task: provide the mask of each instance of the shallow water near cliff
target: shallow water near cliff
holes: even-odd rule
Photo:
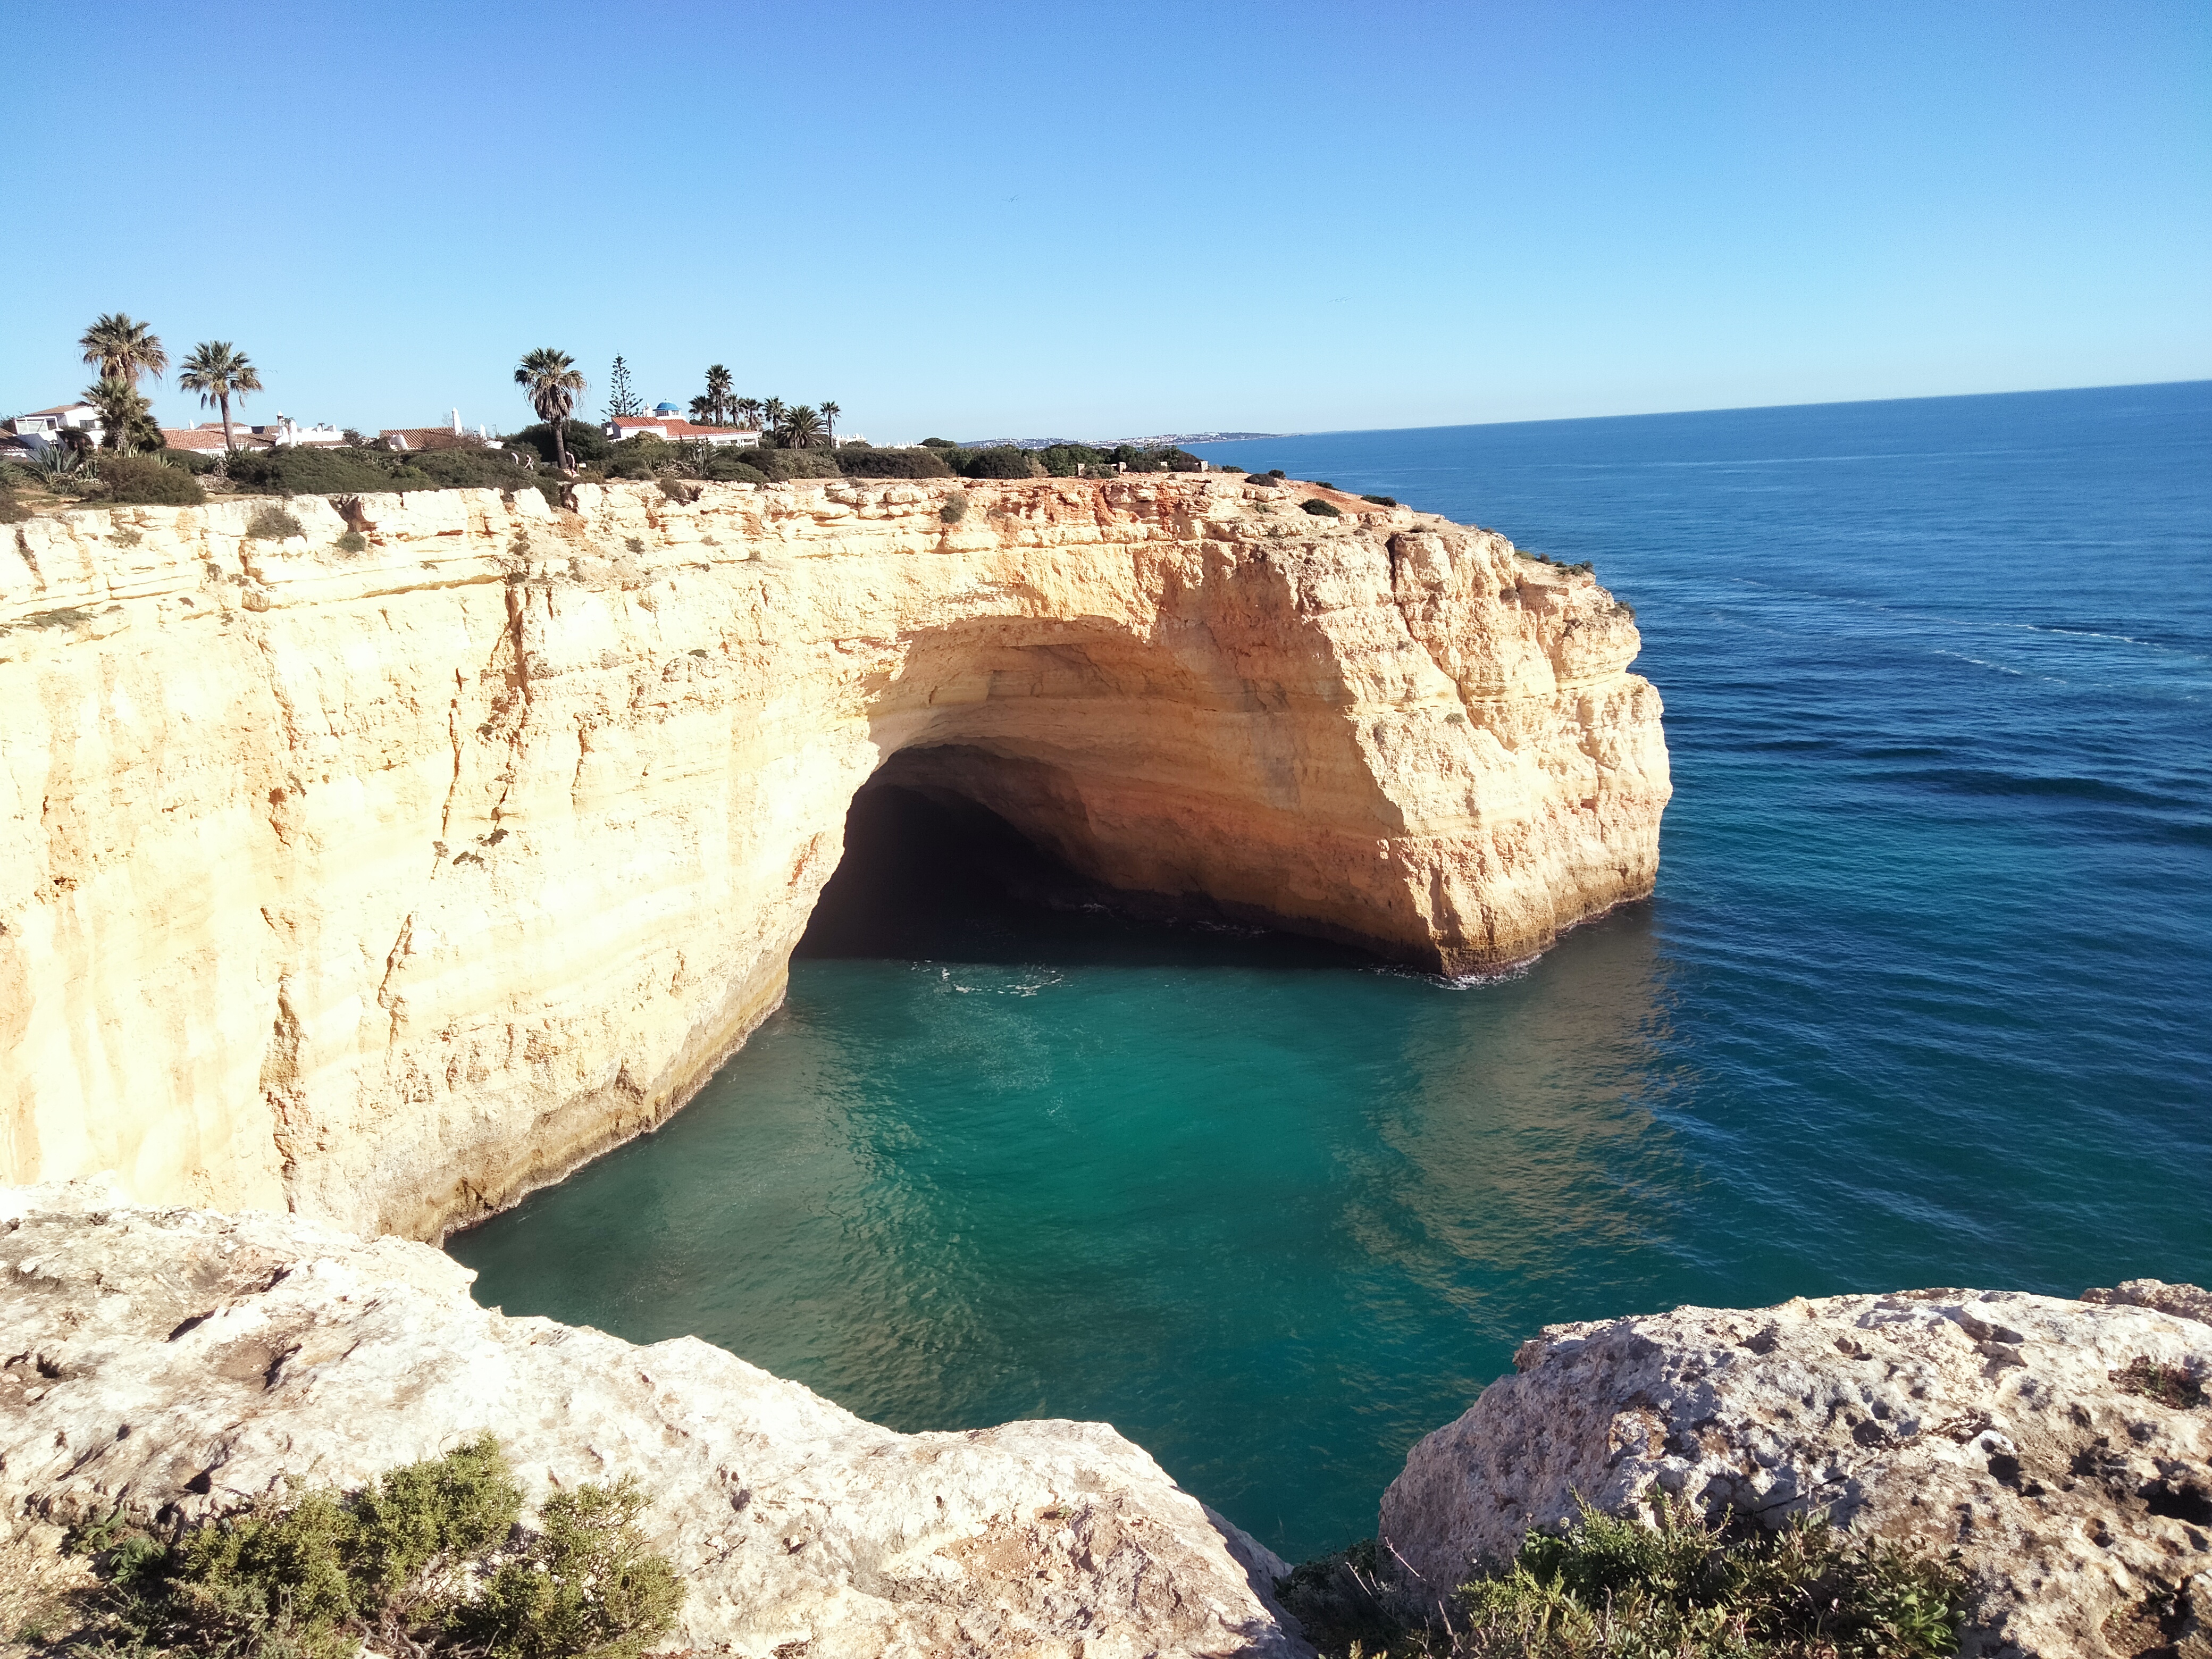
[[[1390,495],[1596,569],[1639,612],[1645,672],[1663,692],[1675,783],[1656,896],[1579,930],[1518,978],[1453,989],[1294,940],[1024,906],[955,869],[886,936],[826,934],[793,969],[789,1003],[678,1119],[448,1246],[479,1273],[479,1299],[649,1340],[692,1332],[898,1429],[960,1428],[1030,1415],[1109,1419],[1193,1490],[1295,1560],[1372,1532],[1376,1501],[1414,1439],[1457,1414],[1541,1323],[1635,1311],[1942,1283],[2073,1292],[2136,1274],[2212,1282],[2212,383],[2157,387],[1321,436],[1208,447],[1212,459]],[[893,819],[888,860],[944,829]]]

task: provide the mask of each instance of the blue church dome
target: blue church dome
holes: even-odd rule
[[[679,415],[684,412],[677,404],[665,401],[657,404],[654,410],[656,415]]]

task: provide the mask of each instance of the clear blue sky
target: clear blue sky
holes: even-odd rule
[[[709,361],[730,365],[740,390],[843,404],[845,426],[881,438],[1365,428],[2212,377],[2212,8],[2201,0],[1799,5],[1513,4],[296,6],[9,4],[0,77],[18,171],[9,185],[9,286],[0,315],[0,413],[70,398],[88,380],[71,343],[94,313],[117,307],[152,321],[174,356],[211,337],[246,349],[270,387],[249,411],[359,425],[528,420],[509,374],[523,349],[558,344],[585,367],[597,413],[611,357],[626,355],[648,399],[689,400]],[[172,386],[155,402],[165,422],[198,416]]]

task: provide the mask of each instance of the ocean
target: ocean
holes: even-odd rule
[[[2212,382],[2142,387],[1306,436],[1204,447],[1209,459],[1391,495],[1577,562],[1638,609],[1644,672],[1663,694],[1674,782],[1656,896],[1578,929],[1518,977],[1454,988],[1291,939],[1042,912],[1004,897],[927,816],[872,827],[892,888],[901,857],[933,860],[933,899],[874,931],[830,929],[794,966],[788,1004],[672,1123],[450,1243],[485,1304],[592,1324],[640,1342],[693,1333],[902,1431],[1056,1416],[1111,1421],[1194,1492],[1294,1560],[1373,1533],[1376,1500],[1416,1438],[1456,1416],[1541,1325],[1663,1309],[1934,1285],[2067,1293],[2137,1275],[2212,1283]]]

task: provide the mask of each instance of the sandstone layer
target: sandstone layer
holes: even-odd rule
[[[1526,1531],[1571,1519],[1577,1494],[1613,1513],[1638,1509],[1654,1489],[1776,1523],[1792,1512],[1823,1513],[1840,1525],[1960,1554],[1976,1601],[1961,1654],[2068,1659],[2212,1654],[2212,1328],[2183,1314],[2212,1310],[2203,1291],[2137,1281],[2081,1303],[2017,1293],[1937,1290],[1796,1301],[1759,1312],[1684,1308],[1662,1316],[1548,1328],[1516,1355],[1516,1373],[1492,1385],[1461,1419],[1420,1441],[1382,1503],[1381,1532],[1412,1600],[1427,1607],[1468,1576],[1473,1563],[1510,1559]]]
[[[347,523],[320,498],[289,502],[304,534],[274,542],[246,535],[256,503],[79,511],[7,527],[0,562],[0,1180],[24,1182],[112,1170],[139,1200],[302,1211],[358,1231],[433,1238],[662,1121],[780,1001],[790,952],[833,869],[854,793],[895,757],[901,781],[959,790],[1092,878],[1122,890],[1206,900],[1455,975],[1498,968],[1544,950],[1564,928],[1650,890],[1668,777],[1656,694],[1626,668],[1639,647],[1630,614],[1585,574],[1522,557],[1498,535],[1311,488],[1266,491],[1216,474],[1103,481],[708,485],[690,501],[643,484],[580,488],[577,513],[484,490],[365,498],[366,549],[340,550]],[[1335,503],[1338,520],[1297,509],[1311,495]]]
[[[1031,1420],[973,1432],[896,1435],[692,1338],[636,1347],[597,1332],[475,1307],[467,1272],[431,1247],[389,1238],[367,1244],[298,1217],[136,1208],[71,1188],[0,1190],[0,1538],[19,1572],[34,1572],[68,1528],[119,1512],[166,1529],[275,1500],[311,1484],[352,1488],[386,1468],[438,1455],[488,1429],[498,1434],[536,1506],[554,1488],[635,1474],[653,1498],[644,1526],[689,1586],[673,1646],[702,1652],[893,1659],[1014,1654],[1129,1659],[1145,1656],[1310,1656],[1267,1599],[1285,1565],[1176,1486],[1144,1452],[1102,1424]]]

